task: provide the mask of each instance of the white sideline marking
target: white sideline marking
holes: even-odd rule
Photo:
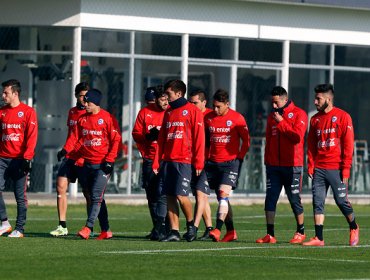
[[[200,249],[202,248],[194,249],[174,249],[164,250],[160,249],[156,250],[142,250],[120,251],[100,251],[100,253],[107,254],[152,254],[163,253],[196,252],[219,251],[244,250],[267,249],[267,250],[274,249],[294,249],[299,248],[303,249],[303,246],[287,246],[265,247],[267,246],[256,247],[242,247],[220,248],[206,248]],[[340,246],[336,246],[304,247],[310,249],[329,249],[348,248],[352,248],[351,246],[347,245]],[[370,261],[340,260],[330,260],[333,261],[338,261],[359,262],[370,262]],[[360,245],[353,248],[370,248],[370,245]],[[299,257],[295,259],[300,259]],[[301,258],[304,259],[306,258]],[[322,259],[325,260],[327,259]]]

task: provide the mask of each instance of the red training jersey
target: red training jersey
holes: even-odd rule
[[[109,162],[113,162],[117,156],[119,146],[121,143],[121,138],[120,131],[117,120],[108,112],[100,108],[100,111],[96,114],[84,113],[79,119],[65,145],[64,148],[68,153],[72,151],[78,151],[78,155],[83,158],[88,162],[94,164],[99,164],[105,161]]]
[[[7,158],[22,158],[30,160],[34,157],[34,152],[37,141],[38,129],[37,116],[35,110],[31,107],[21,102],[18,106],[14,107],[7,105],[0,109],[1,136],[0,151],[0,157]]]
[[[205,160],[208,160],[209,156],[209,146],[206,142],[205,149]],[[203,112],[202,111],[204,119],[205,120],[206,115],[212,112],[213,112],[213,110],[209,108],[205,108],[207,109]],[[205,135],[206,135],[205,137],[207,138],[207,133],[205,130]],[[207,141],[207,139],[205,140]]]
[[[237,158],[243,159],[248,151],[250,143],[249,131],[244,117],[239,113],[229,108],[227,113],[223,116],[218,116],[214,111],[208,114],[205,118],[205,126],[209,134],[210,145],[209,152],[209,160],[216,162],[223,162],[233,160]],[[240,142],[242,139],[242,145]]]
[[[184,105],[177,108],[170,108],[165,111],[164,117],[158,140],[158,149],[153,164],[153,169],[158,169],[160,160],[176,162],[193,164],[194,168],[201,171],[204,167],[205,141],[205,133],[203,123],[203,115],[199,108],[188,102]]]
[[[349,178],[352,161],[352,157],[354,145],[354,134],[352,120],[349,114],[339,108],[333,107],[333,109],[327,113],[323,112],[319,112],[312,117],[310,121],[310,127],[308,137],[308,173],[313,175],[314,168],[331,169],[341,169],[343,178]]]
[[[265,160],[265,165],[280,166],[303,166],[304,160],[304,139],[308,124],[308,117],[305,111],[296,106],[291,102],[284,110],[282,117],[284,119],[278,123],[274,118],[274,112],[270,113],[267,120],[266,133]]]
[[[156,127],[159,131],[162,124],[165,111],[158,108],[157,104],[149,104],[149,105],[140,110],[137,116],[132,133],[132,135],[143,158],[149,159],[153,160],[157,149],[158,143],[157,141],[151,141],[146,139],[145,135],[149,133],[151,128]]]
[[[68,132],[67,139],[69,138],[74,128],[77,124],[77,122],[80,117],[81,116],[86,113],[86,110],[84,109],[80,109],[76,106],[69,110],[67,122]],[[78,158],[79,156],[77,152],[72,152],[68,154],[65,157],[73,160],[75,160],[77,165],[82,166],[83,164],[83,160],[82,158]]]

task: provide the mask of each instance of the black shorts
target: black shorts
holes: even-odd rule
[[[71,183],[75,183],[78,177],[78,173],[81,172],[82,167],[75,165],[75,161],[67,158],[64,158],[62,161],[60,166],[58,170],[57,177],[64,177],[68,178]]]
[[[195,195],[197,190],[198,190],[208,195],[210,195],[210,188],[208,183],[207,176],[205,170],[202,170],[202,171],[199,177],[196,175],[196,171],[194,167],[192,167],[192,172],[191,187],[194,197]]]
[[[211,189],[218,190],[222,184],[231,186],[233,190],[237,188],[237,184],[239,175],[239,168],[240,162],[237,158],[233,160],[224,162],[217,162],[207,161],[205,169],[207,176],[209,185]]]
[[[175,162],[164,161],[161,165],[159,177],[159,186],[162,190],[163,194],[171,196],[178,196],[176,195],[184,196],[188,196],[191,190],[190,185],[191,177],[192,175],[191,164]]]

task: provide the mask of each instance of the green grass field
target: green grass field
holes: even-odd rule
[[[370,278],[370,206],[354,205],[360,229],[360,245],[356,248],[348,246],[348,226],[336,206],[327,206],[327,215],[324,229],[325,247],[315,248],[288,244],[295,230],[294,218],[288,205],[279,205],[275,233],[278,240],[278,244],[256,244],[254,240],[265,234],[263,206],[259,205],[234,207],[235,223],[239,238],[237,242],[221,243],[203,241],[166,243],[150,241],[144,238],[151,228],[146,206],[108,205],[111,227],[114,234],[113,239],[100,241],[80,239],[74,235],[84,225],[85,217],[85,205],[71,205],[68,210],[68,227],[71,235],[63,238],[56,238],[49,236],[48,232],[57,226],[56,207],[29,206],[25,238],[21,239],[0,238],[0,279],[149,279],[361,279]],[[306,205],[306,234],[310,237],[314,236],[311,205]],[[9,206],[8,213],[14,225],[15,206]],[[100,227],[96,223],[95,232]],[[185,221],[182,219],[182,229]]]

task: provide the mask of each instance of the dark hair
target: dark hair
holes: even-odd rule
[[[315,93],[332,93],[330,94],[334,95],[334,88],[332,84],[328,83],[324,84],[321,84],[317,85],[314,89]]]
[[[162,84],[158,85],[156,87],[155,95],[154,93],[156,99],[160,98],[161,97],[166,96],[168,95],[164,92],[164,88]]]
[[[218,89],[215,93],[213,97],[213,100],[216,101],[225,103],[229,102],[229,94],[226,90],[222,89]]]
[[[182,94],[182,96],[184,96],[186,92],[186,86],[184,82],[180,80],[175,79],[167,82],[166,83],[163,88],[164,88],[164,92],[165,91],[170,88],[174,91],[176,92],[180,91]]]
[[[204,91],[200,90],[198,90],[191,92],[189,95],[189,97],[197,96],[198,95],[200,100],[202,101],[206,100],[206,95]]]
[[[19,81],[15,79],[9,79],[11,80],[4,81],[2,84],[2,86],[3,88],[8,87],[10,86],[13,92],[18,92],[18,96],[20,96],[21,92],[21,86]]]
[[[82,82],[80,83],[75,86],[75,96],[76,96],[82,91],[88,91],[90,88],[89,84],[86,82]]]
[[[280,86],[275,86],[271,91],[271,96],[287,96],[288,94],[286,90],[284,88]]]

